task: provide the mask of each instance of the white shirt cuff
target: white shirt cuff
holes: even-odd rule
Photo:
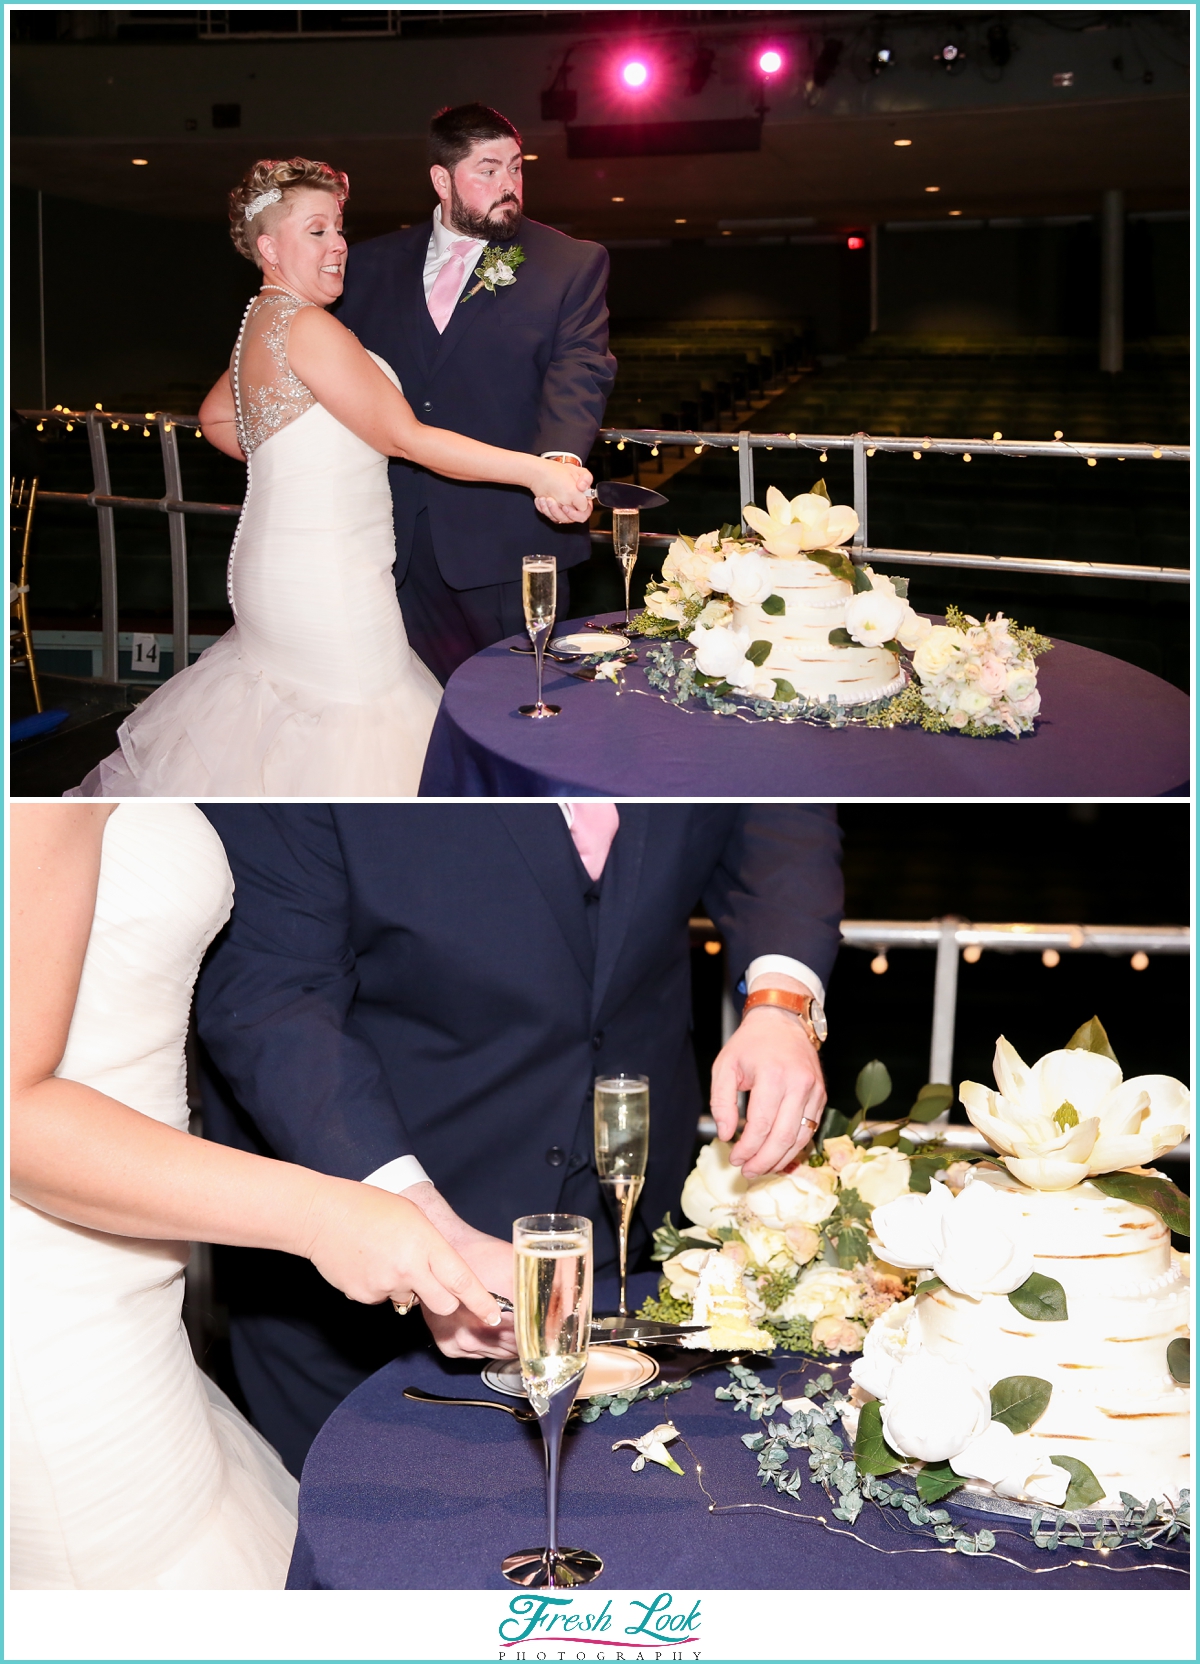
[[[360,1182],[397,1194],[420,1182],[428,1182],[428,1176],[415,1156],[410,1154],[396,1158],[373,1172]]]
[[[744,980],[748,992],[752,992],[755,979],[767,973],[783,974],[802,982],[824,1007],[825,1001],[825,990],[821,979],[805,964],[787,956],[777,955],[763,955],[751,962],[746,971]]]
[[[578,466],[582,466],[581,459],[574,453],[567,451],[556,450],[558,451],[549,451],[541,453],[542,459],[566,459]]]

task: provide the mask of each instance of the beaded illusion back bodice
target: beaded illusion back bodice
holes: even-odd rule
[[[313,304],[285,292],[266,290],[255,296],[248,306],[233,354],[231,373],[236,409],[237,435],[244,454],[249,457],[263,442],[301,416],[318,401],[291,369],[287,357],[287,341],[292,319],[301,308]]]

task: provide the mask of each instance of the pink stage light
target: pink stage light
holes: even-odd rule
[[[847,247],[851,250],[861,250],[866,246],[864,238],[857,236],[849,236],[847,239]]]
[[[622,66],[621,73],[622,80],[629,87],[635,89],[643,87],[649,79],[649,70],[645,62],[635,59],[627,62]]]
[[[779,71],[783,65],[782,55],[776,49],[769,49],[762,52],[758,60],[759,70],[766,75],[770,75]]]

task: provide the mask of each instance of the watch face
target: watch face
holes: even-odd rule
[[[809,1010],[809,1017],[815,1033],[822,1044],[826,1041],[828,1032],[825,1014],[822,1005],[813,997]]]

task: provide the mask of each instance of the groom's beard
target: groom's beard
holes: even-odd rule
[[[452,177],[451,182],[451,228],[465,235],[502,241],[510,238],[516,233],[522,218],[521,205],[515,193],[507,190],[486,213],[475,213],[467,207],[458,193]]]

